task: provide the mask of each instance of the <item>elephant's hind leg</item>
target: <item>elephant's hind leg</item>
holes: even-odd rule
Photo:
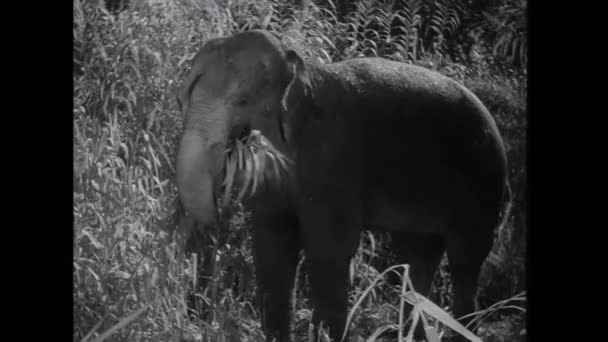
[[[256,275],[258,286],[258,298],[264,331],[266,332],[268,342],[274,338],[276,342],[291,342],[290,329],[290,302],[300,248],[295,220],[287,220],[276,217],[271,219],[265,218],[254,219],[253,230],[253,248],[256,267]]]
[[[396,232],[391,235],[391,241],[390,245],[391,251],[395,256],[395,262],[398,264],[410,264],[410,269],[409,274],[416,291],[426,296],[429,293],[435,272],[445,250],[443,236],[436,234],[419,233],[409,232]]]
[[[336,259],[331,259],[315,258],[308,261],[310,271],[311,293],[311,300],[314,306],[313,323],[316,329],[321,325],[329,334],[330,338],[335,341],[339,341],[341,337],[346,320],[348,299],[348,274],[350,258]],[[315,334],[319,331],[315,330]]]
[[[446,246],[450,271],[454,289],[453,312],[455,317],[459,318],[478,309],[476,300],[479,275],[483,264],[491,249],[493,242],[493,230],[492,224],[469,223],[468,227],[464,226],[458,227],[462,230],[449,233],[446,237]],[[465,325],[470,319],[460,320],[461,324]]]
[[[415,290],[425,296],[429,294],[435,272],[445,250],[443,236],[436,234],[400,231],[391,234],[391,241],[390,245],[392,253],[395,255],[395,260],[396,264],[410,264],[409,275]],[[424,334],[421,322],[415,330],[415,338],[423,338]],[[389,278],[392,284],[401,286],[400,277],[393,276]],[[409,306],[406,312],[407,316],[411,311],[411,306]]]

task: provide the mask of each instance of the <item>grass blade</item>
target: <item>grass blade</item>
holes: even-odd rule
[[[367,295],[374,287],[378,281],[384,277],[387,273],[391,272],[396,269],[402,267],[410,267],[406,264],[401,265],[394,265],[388,268],[376,277],[362,293],[353,306],[348,314],[344,329],[343,334],[340,341],[344,341],[348,328],[356,310],[361,304]]]
[[[415,305],[411,313],[412,319],[413,317],[412,323],[408,332],[408,334],[405,339],[406,342],[413,342],[413,337],[415,329],[418,323],[419,318],[421,314],[421,309],[420,303]],[[400,327],[399,333],[401,335],[402,327]],[[401,336],[400,336],[399,340],[401,340]]]
[[[128,316],[124,318],[118,323],[96,338],[92,342],[101,342],[103,341],[119,330],[123,328],[133,321],[146,311],[150,306],[146,305]]]
[[[224,196],[222,200],[222,206],[225,207],[227,206],[230,200],[232,193],[232,188],[236,172],[237,156],[233,151],[227,159],[226,164],[226,170]]]
[[[366,342],[375,342],[381,334],[382,334],[387,331],[395,330],[399,329],[399,326],[395,324],[390,324],[392,325],[385,325],[378,328],[371,336],[367,338]]]
[[[268,152],[267,155],[271,159],[271,163],[273,167],[274,173],[276,178],[275,178],[276,180],[280,179],[280,171],[278,162],[274,154]]]
[[[421,317],[423,323],[425,334],[427,341],[428,342],[441,342],[440,336],[435,327],[430,325],[427,320],[424,314]]]
[[[197,270],[198,266],[197,264],[198,258],[197,253],[192,253],[191,258],[191,267],[192,279],[192,283],[193,289],[196,289],[197,281]]]
[[[404,316],[403,318],[405,299],[404,294],[406,293],[409,277],[409,266],[404,266],[404,270],[402,276],[402,285],[401,289],[402,293],[400,300],[399,316],[399,320],[398,325],[399,325],[398,336],[398,341],[403,341],[403,335],[402,337],[404,326]],[[415,328],[415,323],[411,326]],[[412,310],[412,314],[416,313]],[[410,336],[408,333],[408,337]]]
[[[265,146],[261,146],[263,147],[258,148],[257,152],[259,171],[259,179],[260,183],[263,183],[265,179],[266,167],[266,155],[267,147]]]
[[[435,318],[461,335],[473,342],[482,342],[481,340],[446,312],[438,306],[423,296],[413,291],[408,291],[404,296],[408,302],[415,303],[414,305],[420,307],[423,311],[423,312],[428,314]]]
[[[254,151],[253,145],[250,149],[251,153],[252,165],[252,172],[253,184],[251,192],[251,195],[255,193],[257,188],[259,175],[260,171],[259,164],[258,155],[256,151]]]
[[[81,342],[85,342],[89,340],[90,338],[101,325],[105,319],[105,317],[103,317],[87,334],[81,341]]]
[[[245,148],[243,143],[239,140],[237,140],[235,146],[238,157],[238,161],[237,168],[240,170],[244,168],[245,162]]]
[[[249,154],[245,154],[245,169],[244,167],[245,177],[243,183],[241,186],[241,189],[237,197],[237,201],[241,201],[244,197],[251,181],[252,169],[252,163],[251,158],[253,157]]]

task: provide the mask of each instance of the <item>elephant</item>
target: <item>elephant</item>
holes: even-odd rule
[[[216,223],[220,215],[217,200],[225,170],[225,151],[228,143],[254,130],[260,131],[279,151],[292,161],[280,181],[266,183],[243,203],[251,212],[253,253],[256,272],[258,306],[267,338],[282,342],[292,340],[290,328],[290,301],[299,253],[303,250],[307,260],[311,302],[314,307],[313,324],[323,323],[333,340],[339,340],[344,330],[348,304],[349,264],[356,251],[362,230],[385,232],[391,236],[390,248],[400,262],[410,264],[412,283],[421,294],[427,293],[443,253],[447,254],[454,289],[453,312],[456,317],[474,311],[476,303],[477,281],[481,267],[493,244],[494,230],[500,225],[506,202],[510,200],[505,147],[494,119],[481,101],[463,85],[437,72],[410,64],[379,58],[362,57],[333,63],[317,63],[306,60],[274,34],[263,30],[251,30],[208,40],[193,58],[191,68],[178,92],[177,99],[184,121],[177,151],[176,176],[179,197],[188,215],[202,228]]]

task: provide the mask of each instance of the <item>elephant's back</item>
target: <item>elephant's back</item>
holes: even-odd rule
[[[382,97],[383,93],[390,96],[397,95],[397,97],[409,94],[427,97],[435,97],[443,101],[458,101],[462,95],[462,86],[448,77],[438,72],[425,68],[416,65],[393,61],[381,58],[358,58],[328,65],[329,70],[334,70],[347,84],[364,97]]]
[[[487,109],[475,95],[457,82],[434,71],[408,64],[373,58],[363,58],[337,64],[345,86],[358,95],[346,115],[352,118],[359,130],[359,138],[365,141],[363,151],[367,180],[375,192],[384,191],[386,197],[403,198],[404,192],[412,203],[437,203],[443,201],[448,205],[458,202],[465,196],[473,196],[486,203],[500,202],[506,179],[506,157],[502,140],[495,123]]]
[[[418,66],[379,58],[357,58],[332,65],[328,68],[340,79],[341,87],[345,89],[347,94],[357,94],[351,104],[341,102],[341,108],[353,108],[346,115],[353,117],[358,116],[363,120],[369,119],[373,122],[393,122],[414,125],[431,123],[435,131],[446,127],[460,126],[462,132],[469,135],[489,130],[496,139],[500,140],[500,136],[494,120],[485,106],[474,94],[461,84],[450,78],[435,71]]]

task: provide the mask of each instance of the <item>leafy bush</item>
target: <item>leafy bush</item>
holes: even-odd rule
[[[123,11],[108,12],[96,2],[74,0],[74,108],[73,112],[74,152],[74,340],[102,340],[110,334],[115,341],[220,340],[258,341],[262,335],[259,318],[254,308],[255,274],[247,225],[247,213],[235,201],[230,215],[213,230],[202,232],[185,218],[177,202],[174,174],[175,151],[182,121],[173,97],[197,49],[208,39],[258,27],[282,34],[285,43],[299,49],[308,60],[324,63],[362,56],[378,56],[418,64],[440,71],[473,89],[495,117],[507,144],[514,204],[506,225],[497,233],[497,241],[481,280],[481,301],[485,308],[525,289],[526,182],[525,87],[525,2],[497,1],[483,12],[473,10],[468,1],[356,1],[349,11],[330,2],[303,1],[301,6],[270,0],[227,1],[223,0],[136,1]],[[351,329],[356,336],[369,337],[378,327],[394,323],[399,311],[399,294],[382,281],[371,290],[353,318]],[[379,262],[385,251],[385,237],[365,232],[351,268],[352,278],[351,305],[386,265]],[[299,274],[295,295],[295,334],[306,340],[312,309],[306,299],[308,288],[306,274]],[[449,266],[444,260],[435,279],[435,293],[440,307],[451,304]],[[498,322],[520,322],[507,308],[485,316],[477,331],[489,335]],[[191,306],[205,307],[201,312],[188,311]]]

